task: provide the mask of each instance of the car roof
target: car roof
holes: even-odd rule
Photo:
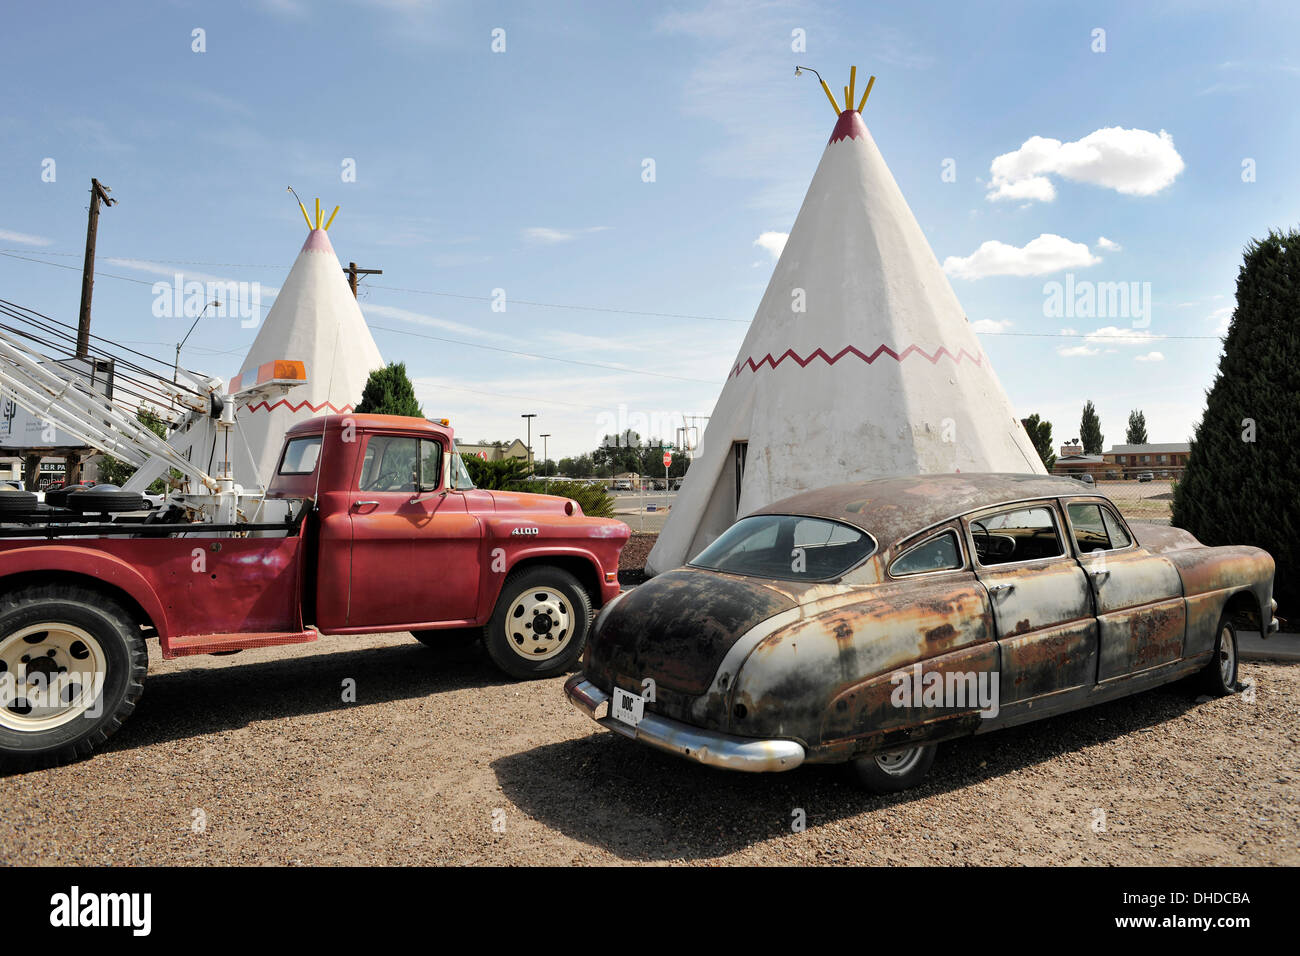
[[[1045,497],[1097,497],[1099,492],[1070,478],[1025,474],[995,473],[952,473],[886,478],[836,485],[800,493],[759,509],[756,514],[805,514],[845,522],[868,532],[883,546],[892,545],[926,528],[952,517],[1008,502]]]

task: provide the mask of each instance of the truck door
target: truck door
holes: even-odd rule
[[[1078,559],[1086,571],[1093,591],[1099,625],[1100,654],[1097,683],[1179,660],[1183,654],[1186,625],[1186,611],[1181,576],[1171,561],[1137,546],[1119,517],[1108,504],[1100,501],[1072,501],[1065,506]]]
[[[1098,647],[1097,625],[1086,575],[1066,544],[1055,503],[1044,501],[986,512],[967,519],[979,579],[989,591],[1001,657],[999,699],[1003,706],[1093,683],[1095,678]]]
[[[447,622],[472,622],[478,611],[481,526],[476,516],[467,513],[463,496],[448,492],[444,479],[443,459],[448,450],[437,440],[406,435],[369,434],[365,439],[362,463],[349,508],[352,532],[348,627],[412,629]]]

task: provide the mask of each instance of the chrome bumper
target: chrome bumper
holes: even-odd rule
[[[795,769],[805,760],[805,749],[796,741],[780,739],[766,740],[740,737],[708,731],[650,713],[645,714],[638,726],[633,727],[608,716],[596,717],[597,710],[609,700],[609,696],[585,678],[581,673],[570,678],[565,685],[565,694],[574,707],[609,730],[667,752],[715,767],[750,772],[775,772]]]

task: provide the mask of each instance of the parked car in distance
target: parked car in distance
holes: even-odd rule
[[[1088,473],[1084,473],[1078,475],[1072,476],[1085,485],[1095,485],[1095,480],[1092,474]]]
[[[564,686],[574,707],[620,735],[706,764],[745,771],[785,771],[807,762],[850,762],[864,787],[879,792],[897,791],[916,784],[931,766],[938,742],[1061,714],[1194,675],[1214,695],[1233,692],[1237,674],[1236,625],[1244,621],[1267,635],[1278,629],[1272,592],[1274,560],[1263,550],[1247,546],[1205,547],[1185,531],[1161,525],[1129,526],[1108,498],[1061,477],[965,473],[883,479],[804,492],[741,519],[683,567],[655,577],[608,604],[595,622],[581,672]]]
[[[1138,482],[1149,482],[1154,480],[1154,474],[1151,472],[1138,473]]]

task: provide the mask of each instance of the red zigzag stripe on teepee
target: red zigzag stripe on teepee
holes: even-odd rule
[[[345,414],[353,411],[353,406],[347,404],[341,408],[336,407],[330,402],[323,402],[319,405],[313,405],[306,401],[301,402],[296,405],[292,405],[286,399],[282,399],[273,404],[262,401],[246,406],[247,411],[252,412],[260,410],[271,411],[282,406],[295,413],[305,407],[310,409],[313,413],[318,413],[323,409],[327,408],[336,414]]]
[[[735,377],[747,366],[756,373],[764,364],[774,369],[788,358],[804,369],[818,356],[829,365],[834,365],[847,354],[853,354],[869,365],[883,354],[900,362],[912,354],[917,354],[935,365],[944,354],[958,365],[963,357],[978,366],[982,365],[981,357],[970,354],[963,348],[955,355],[942,345],[931,355],[916,345],[909,345],[900,354],[882,343],[870,356],[853,346],[847,346],[833,356],[828,355],[823,349],[817,348],[805,358],[801,357],[792,349],[787,349],[779,358],[773,359],[770,352],[757,362],[750,358],[736,365],[729,377]]]

